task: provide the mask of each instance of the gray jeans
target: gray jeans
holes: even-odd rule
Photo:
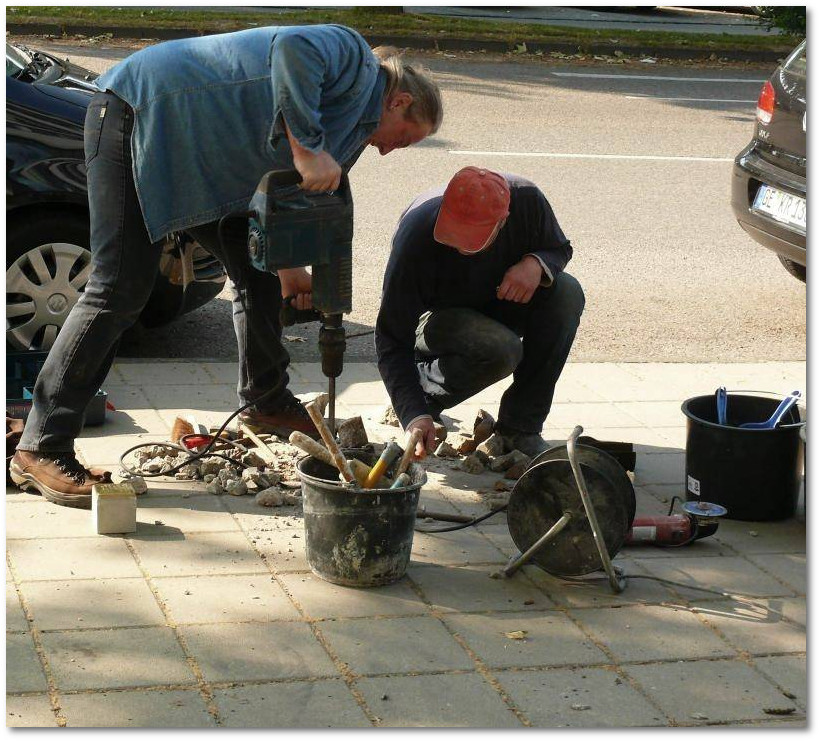
[[[528,305],[496,300],[480,311],[464,308],[448,308],[428,312],[421,316],[416,335],[417,366],[421,384],[433,415],[456,405],[512,373],[513,381],[502,397],[497,421],[501,430],[539,434],[550,410],[556,384],[566,361],[579,324],[585,301],[580,284],[572,275],[560,273],[550,288],[538,288]]]
[[[86,288],[67,319],[38,376],[33,395],[33,405],[18,448],[27,451],[70,452],[82,428],[85,409],[102,384],[111,367],[121,334],[136,322],[154,287],[163,243],[151,243],[145,227],[133,179],[130,139],[133,128],[133,110],[111,93],[97,93],[90,102],[85,121],[85,150],[91,226],[91,270]],[[244,405],[265,395],[263,412],[277,408],[291,394],[287,389],[289,356],[282,345],[278,314],[282,293],[277,275],[258,272],[249,265],[245,251],[247,224],[243,230],[235,226],[227,241],[228,260],[219,248],[215,224],[189,231],[229,267],[229,274],[235,283],[233,316],[240,356],[239,399]]]

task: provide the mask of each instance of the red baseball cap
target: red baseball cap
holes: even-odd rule
[[[477,252],[484,248],[499,223],[509,215],[510,189],[505,178],[496,172],[472,166],[468,166],[457,172],[450,181],[445,191],[434,229],[434,239],[438,242],[467,252]]]

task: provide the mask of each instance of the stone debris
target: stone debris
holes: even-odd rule
[[[194,463],[193,463],[182,466],[174,475],[175,479],[180,480],[195,480],[199,478],[199,467]]]
[[[454,446],[460,455],[468,455],[473,453],[476,449],[478,443],[475,440],[472,435],[460,433],[458,437],[458,444]]]
[[[296,395],[300,402],[304,405],[311,403],[315,404],[320,414],[324,416],[329,402],[329,395],[325,392],[310,392],[308,393]],[[259,435],[260,439],[265,439],[266,436]],[[271,437],[268,434],[266,437]]]
[[[513,484],[506,480],[501,479],[495,482],[494,488],[496,492],[509,492],[513,488]]]
[[[267,507],[277,507],[285,505],[285,492],[275,487],[271,487],[261,491],[256,494],[255,499],[256,504]]]
[[[221,495],[225,493],[224,489],[219,479],[216,476],[213,480],[206,485],[206,491],[211,494],[216,495]]]
[[[213,456],[207,457],[199,460],[199,464],[200,476],[204,477],[210,474],[215,476],[228,463],[220,458]]]
[[[514,450],[509,453],[495,457],[490,464],[491,470],[495,472],[502,472],[506,471],[513,466],[521,462],[526,461],[527,466],[531,461],[530,457],[518,450]]]
[[[254,450],[251,450],[241,456],[241,462],[247,466],[261,468],[266,465],[266,461]]]
[[[245,496],[248,492],[247,484],[243,480],[239,479],[240,480],[231,480],[224,487],[227,493],[234,496]]]
[[[460,468],[461,470],[471,474],[479,474],[484,472],[485,468],[483,463],[476,455],[472,454],[467,456],[461,463]]]
[[[504,446],[503,441],[500,436],[496,434],[492,434],[491,436],[477,446],[476,450],[480,451],[492,458],[500,456],[504,453]]]
[[[504,635],[508,638],[515,640],[526,640],[527,635],[529,631],[523,630],[516,630],[514,631],[505,632]]]
[[[387,406],[379,419],[379,423],[390,426],[400,427],[400,423],[391,404]]]
[[[118,484],[128,484],[133,490],[137,496],[146,492],[148,487],[143,477],[128,472],[122,469],[112,473],[112,482]]]
[[[369,444],[369,440],[361,416],[356,416],[341,423],[337,428],[338,441],[341,448],[345,449],[362,448]]]
[[[443,458],[458,458],[458,453],[455,448],[447,442],[444,441],[439,444],[434,453],[436,457]]]
[[[575,703],[571,705],[571,709],[574,710],[578,711],[582,711],[591,709],[590,705],[578,703]]]
[[[435,438],[436,442],[441,443],[446,441],[447,437],[447,428],[443,424],[438,422],[434,422]]]
[[[477,414],[474,422],[473,431],[473,437],[477,446],[484,442],[492,436],[495,423],[495,419],[490,413],[482,409]]]
[[[525,473],[528,468],[530,463],[529,458],[525,461],[520,461],[514,464],[504,472],[504,478],[512,480],[517,480]]]
[[[281,480],[281,475],[273,471],[264,471],[259,468],[253,467],[242,470],[241,478],[249,488],[252,487],[260,490],[277,485]]]
[[[490,457],[485,453],[479,450],[476,450],[473,455],[480,461],[485,468],[490,466]]]

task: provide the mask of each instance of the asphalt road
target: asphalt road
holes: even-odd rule
[[[576,252],[568,269],[585,287],[587,306],[570,360],[580,361],[723,362],[798,359],[806,358],[806,287],[787,274],[773,254],[753,242],[737,225],[728,202],[733,157],[751,137],[755,102],[767,69],[642,65],[571,66],[560,60],[520,63],[471,55],[431,55],[422,60],[435,72],[443,90],[446,112],[440,133],[427,142],[382,158],[372,149],[363,155],[350,175],[356,205],[353,313],[349,317],[350,332],[372,329],[378,310],[381,280],[397,218],[415,194],[444,181],[467,163],[518,173],[533,180],[545,192]],[[209,305],[120,349],[123,356],[236,358],[228,299],[223,295]],[[73,49],[49,42],[49,47],[86,66],[101,70],[128,54],[128,49]],[[286,343],[294,360],[316,360],[315,327],[286,332],[309,340]],[[373,360],[372,340],[368,336],[349,341],[349,360]]]

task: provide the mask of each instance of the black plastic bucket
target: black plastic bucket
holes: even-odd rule
[[[743,423],[764,421],[771,417],[783,397],[766,397],[730,392],[728,397],[726,426],[718,424],[715,394],[690,398],[683,403],[681,409],[687,419],[686,448],[686,481],[687,501],[698,500],[720,504],[727,508],[729,519],[752,521],[771,521],[793,517],[799,492],[803,462],[803,448],[799,433],[803,424],[797,404],[790,410],[776,429],[743,429],[738,426]]]
[[[421,487],[426,481],[426,471],[417,464],[410,464],[411,485],[397,489],[350,490],[339,481],[337,469],[311,457],[305,457],[297,465],[302,484],[306,555],[311,570],[322,579],[337,584],[356,587],[382,586],[395,582],[403,577],[410,559],[416,514]],[[372,466],[376,457],[345,450],[346,456],[358,458]]]

